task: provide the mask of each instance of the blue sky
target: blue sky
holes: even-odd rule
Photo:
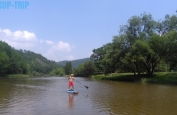
[[[107,43],[112,42],[113,36],[118,35],[118,32],[121,25],[125,25],[130,18],[135,15],[138,16],[144,12],[152,14],[153,18],[156,20],[164,19],[165,15],[168,14],[172,15],[176,14],[177,6],[177,0],[23,0],[23,1],[30,4],[26,8],[20,9],[19,3],[17,4],[15,0],[0,0],[0,40],[4,41],[16,49],[29,50],[42,55],[48,59],[56,61],[56,62],[66,60],[72,60],[90,57],[93,49],[98,48]],[[12,4],[10,5],[7,10],[7,1]],[[14,5],[19,6],[15,9]]]

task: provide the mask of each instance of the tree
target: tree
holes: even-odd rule
[[[85,62],[83,66],[84,66],[83,71],[83,75],[87,77],[93,75],[95,71],[95,67],[92,61],[88,61],[86,62]]]
[[[117,47],[117,48],[122,49],[121,53],[117,53],[117,59],[119,59],[130,69],[136,74],[136,72],[139,74],[144,71],[146,71],[147,74],[151,76],[153,74],[155,67],[159,64],[162,59],[164,54],[166,53],[165,50],[164,48],[163,50],[163,44],[164,46],[163,40],[158,34],[157,30],[159,31],[157,27],[160,24],[153,20],[152,16],[149,14],[143,13],[140,17],[136,16],[134,16],[128,20],[128,24],[122,27],[121,30],[121,36],[124,36],[124,38],[122,37],[118,37],[120,42],[116,43],[113,40],[113,44],[117,44],[117,45],[122,47]],[[112,48],[114,53],[116,48]],[[175,22],[173,21],[172,21],[170,22]],[[112,46],[116,46],[116,45],[115,45]],[[119,55],[121,54],[122,56]]]
[[[4,52],[0,52],[0,73],[6,73],[7,69],[9,66],[9,59],[8,55]]]
[[[38,75],[47,74],[51,71],[60,66],[54,61],[52,61],[48,60],[40,54],[36,54],[33,52],[24,50],[16,50],[7,44],[7,43],[0,41],[0,51],[2,54],[1,53],[0,58],[2,66],[0,67],[5,68],[7,68],[4,70],[3,68],[3,74],[29,74]],[[6,63],[6,62],[8,62],[7,66]],[[2,72],[0,69],[0,73]]]
[[[108,53],[108,49],[110,49],[111,45],[111,43],[107,43],[109,44],[104,45],[101,47],[93,50],[93,53],[90,58],[91,58],[91,59],[94,63],[96,67],[99,71],[104,72],[106,68],[105,69],[105,65],[106,61],[105,63],[106,60],[104,59],[106,54]]]
[[[64,65],[65,74],[69,75],[70,74],[72,73],[72,66],[71,62],[67,62],[65,66]]]
[[[96,67],[103,71],[106,75],[106,73],[110,73],[114,71],[131,71],[135,74],[139,74],[143,72],[145,72],[150,76],[152,75],[155,69],[160,63],[164,63],[165,60],[169,65],[170,63],[170,68],[172,69],[177,66],[176,65],[177,55],[173,52],[177,52],[176,48],[174,47],[177,47],[177,39],[176,35],[177,25],[177,16],[175,15],[171,15],[173,16],[166,15],[164,21],[155,21],[150,14],[149,14],[144,13],[139,16],[132,16],[128,21],[126,25],[121,26],[120,31],[118,36],[114,36],[112,43],[110,43],[109,48],[104,46],[101,47],[93,50],[93,54],[91,56],[94,61]]]
[[[79,65],[79,67],[74,69],[74,73],[76,77],[77,76],[88,77],[94,74],[95,70],[95,66],[93,62],[92,61],[88,61],[83,64]]]
[[[62,68],[57,68],[49,73],[51,74],[49,75],[54,76],[58,76],[56,75],[63,76],[64,74],[64,69]]]
[[[169,32],[170,31],[175,30],[176,32],[177,28],[177,15],[172,15],[171,17],[168,13],[165,17],[165,19],[161,21],[162,20],[158,21],[158,22],[156,26],[157,33],[161,36]]]
[[[127,64],[128,61],[131,64],[133,64],[132,69],[134,73],[134,74],[138,73],[139,76],[141,74],[139,73],[146,71],[148,75],[152,75],[157,64],[158,62],[159,64],[160,59],[161,59],[158,54],[154,52],[154,51],[150,46],[148,41],[145,41],[137,40],[131,48],[129,52],[126,55],[124,59],[122,59],[122,63],[123,62]]]
[[[166,34],[163,34],[165,35],[161,37],[164,39],[164,44],[161,44],[163,49],[165,50],[164,55],[163,53],[164,59],[166,62],[167,63],[170,65],[170,70],[174,70],[177,65],[177,48],[176,50],[177,46],[177,31],[173,31],[175,30],[171,31]]]

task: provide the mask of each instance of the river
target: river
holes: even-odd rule
[[[84,78],[76,77],[76,80],[82,84],[75,82],[75,89],[80,93],[76,94],[70,94],[66,93],[67,85],[67,79],[64,77],[41,77],[39,78],[0,78],[0,115],[176,115],[177,111],[177,86],[168,85],[150,84],[146,84],[127,82],[100,81],[93,80],[88,78]],[[85,86],[89,86],[88,90]]]

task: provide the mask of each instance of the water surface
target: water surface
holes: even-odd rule
[[[74,95],[66,93],[67,85],[67,79],[64,77],[43,77],[39,78],[18,78],[14,79],[10,78],[0,78],[0,115],[176,115],[177,111],[177,86],[164,85],[150,84],[146,84],[123,82],[101,81],[96,81],[91,79],[85,78],[76,78],[81,84],[75,82],[75,89],[79,91],[79,93]],[[88,86],[88,89],[83,86]]]

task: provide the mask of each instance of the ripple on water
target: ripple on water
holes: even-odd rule
[[[28,79],[27,81],[18,80],[10,86],[8,85],[4,85],[9,87],[6,89],[3,88],[3,95],[4,96],[0,95],[0,115],[127,115],[125,114],[132,115],[142,115],[144,114],[149,115],[153,114],[162,115],[175,114],[177,111],[176,109],[177,105],[177,100],[176,96],[177,94],[176,87],[165,86],[155,85],[146,85],[131,83],[108,82],[92,81],[93,80],[86,81],[82,78],[77,78],[81,83],[89,86],[89,89],[87,89],[81,85],[76,83],[76,87],[80,94],[76,95],[69,96],[69,94],[65,92],[67,86],[67,82],[65,78],[57,78]]]

